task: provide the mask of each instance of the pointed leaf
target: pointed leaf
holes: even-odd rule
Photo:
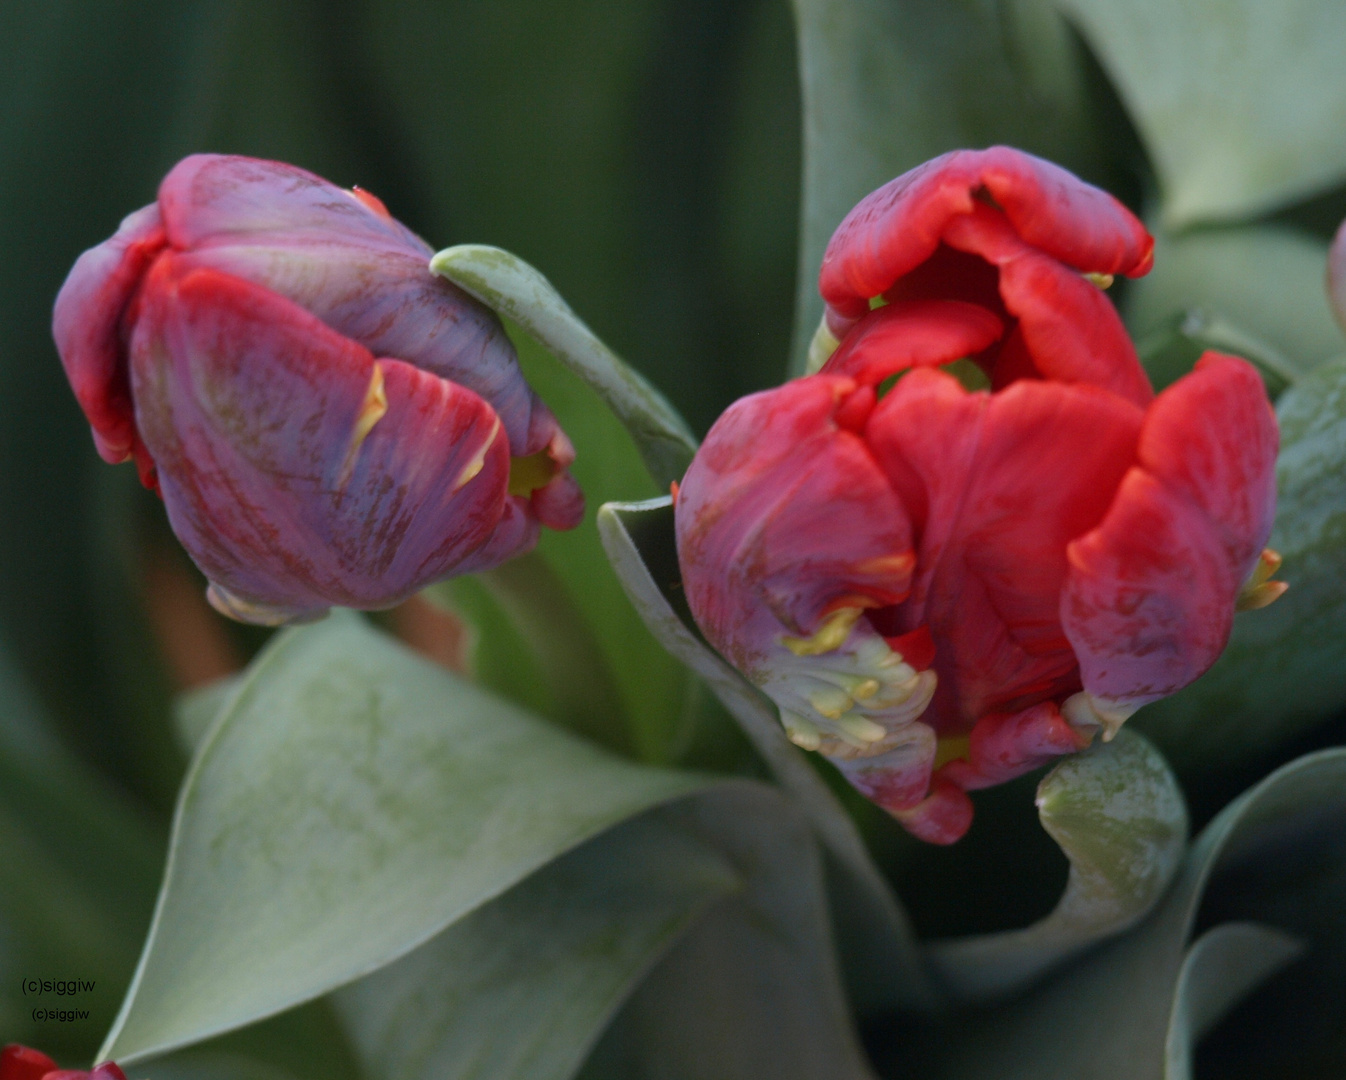
[[[598,393],[633,436],[651,475],[661,487],[681,478],[697,444],[683,420],[655,388],[608,349],[570,308],[542,274],[520,258],[498,248],[481,245],[462,245],[441,251],[431,259],[431,270],[449,279],[523,329]]]
[[[1346,111],[1346,73],[1339,60],[1346,48],[1346,8],[1332,0],[1133,0],[1058,0],[1058,5],[1079,27],[1114,81],[1135,122],[1161,180],[1164,223],[1172,228],[1199,220],[1248,218],[1328,188],[1346,177],[1346,147],[1339,135]]]
[[[1057,906],[1047,917],[1025,929],[932,943],[929,948],[934,968],[957,997],[967,1000],[987,999],[1021,990],[1067,959],[1135,924],[1156,905],[1179,869],[1187,838],[1187,815],[1178,784],[1161,755],[1142,736],[1124,729],[1116,739],[1059,763],[1039,784],[1037,802],[1042,824],[1070,860],[1067,886]]]
[[[672,500],[666,498],[637,503],[608,503],[599,511],[599,528],[605,549],[631,601],[664,648],[703,677],[746,734],[778,782],[797,801],[836,866],[840,916],[838,932],[849,970],[860,986],[851,986],[859,1007],[928,1006],[933,1000],[906,916],[870,858],[852,821],[815,771],[785,736],[774,706],[701,640],[682,594],[674,540]]]
[[[238,1027],[329,991],[398,958],[568,849],[630,815],[703,786],[698,777],[627,765],[400,648],[352,614],[342,614],[314,626],[284,633],[260,656],[198,753],[182,790],[159,905],[133,986],[100,1056],[132,1061]]]

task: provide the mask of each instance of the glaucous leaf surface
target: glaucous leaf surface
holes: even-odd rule
[[[789,793],[819,837],[829,858],[838,940],[853,999],[861,1010],[898,1007],[930,1007],[935,999],[904,912],[867,853],[853,822],[816,772],[784,735],[775,707],[702,641],[682,595],[674,538],[672,500],[665,498],[638,503],[609,503],[599,511],[599,527],[605,549],[634,607],[669,653],[698,673],[738,722],[778,783]]]
[[[1199,221],[1249,218],[1338,184],[1346,175],[1346,147],[1339,135],[1346,115],[1346,73],[1339,60],[1346,47],[1346,8],[1332,0],[1150,0],[1057,0],[1057,6],[1078,26],[1112,78],[1143,139],[1160,181],[1163,224],[1173,228]]]
[[[1346,750],[1334,749],[1303,757],[1282,768],[1229,805],[1205,829],[1189,851],[1177,881],[1151,918],[1022,998],[993,1011],[953,1018],[948,1027],[921,1032],[902,1048],[907,1067],[954,1080],[1034,1078],[1044,1080],[1174,1080],[1185,1076],[1194,1038],[1242,991],[1291,961],[1302,942],[1309,958],[1322,949],[1335,961],[1331,975],[1339,985],[1346,956],[1340,912],[1346,886],[1339,850],[1318,879],[1326,884],[1307,906],[1303,879],[1284,873],[1306,844],[1318,852],[1346,826]],[[1301,1041],[1281,1037],[1276,1044],[1282,1065],[1261,1075],[1305,1075],[1294,1068],[1295,1058],[1312,1052]],[[1214,916],[1219,937],[1191,940],[1201,912]],[[1344,996],[1324,980],[1308,990],[1334,996],[1338,1032]],[[1258,917],[1275,919],[1276,926],[1253,928]],[[1258,881],[1257,890],[1245,887],[1249,877]],[[1277,1017],[1285,1025],[1292,1014]]]
[[[540,272],[516,256],[498,248],[480,245],[461,245],[438,252],[431,260],[430,269],[455,283],[525,331],[594,390],[630,432],[653,479],[660,488],[682,477],[696,447],[696,440],[680,416],[651,384],[617,357],[584,324]]]
[[[1226,346],[1241,355],[1258,351],[1255,342],[1264,342],[1283,361],[1288,382],[1346,351],[1346,341],[1332,316],[1324,290],[1327,244],[1318,238],[1286,226],[1263,224],[1203,230],[1173,237],[1162,232],[1156,238],[1154,270],[1129,284],[1124,307],[1129,328],[1140,343],[1190,311],[1200,312],[1207,322],[1225,323],[1253,339],[1253,346],[1230,339]]]
[[[1324,365],[1296,382],[1279,400],[1277,410],[1281,427],[1281,449],[1278,461],[1278,509],[1270,545],[1285,558],[1279,576],[1291,585],[1288,592],[1269,608],[1237,616],[1230,645],[1208,673],[1178,694],[1146,707],[1132,721],[1161,747],[1179,771],[1241,763],[1328,718],[1346,703],[1346,539],[1346,360]]]
[[[1104,118],[1091,112],[1085,59],[1067,25],[1049,0],[975,0],[965,3],[930,3],[919,0],[795,0],[804,114],[804,164],[802,226],[792,370],[803,372],[808,344],[823,312],[816,279],[824,248],[835,227],[859,199],[888,180],[948,150],[1005,142],[1054,160],[1092,179],[1098,179],[1109,152]]]
[[[1143,736],[1124,728],[1111,743],[1100,744],[1055,766],[1039,785],[1036,800],[1042,824],[1070,860],[1070,873],[1059,903],[1046,918],[1024,929],[931,943],[928,948],[933,968],[956,998],[969,1001],[986,1000],[1020,990],[1069,958],[1135,924],[1157,904],[1179,869],[1187,840],[1187,816],[1180,789],[1162,756]]]
[[[713,840],[745,881],[745,888],[707,913],[642,983],[602,1039],[581,1075],[587,1080],[752,1080],[766,1076],[788,1080],[875,1080],[858,1043],[834,962],[819,848],[804,818],[777,793],[744,786],[739,792],[715,793],[683,801],[676,809],[696,832]]]
[[[282,635],[260,656],[196,756],[181,794],[159,903],[136,977],[101,1056],[131,1062],[266,1017],[351,981],[401,956],[571,847],[646,808],[698,789],[703,779],[625,764],[410,653],[348,613]]]

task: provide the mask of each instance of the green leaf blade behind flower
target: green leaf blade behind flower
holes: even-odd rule
[[[1124,729],[1115,740],[1062,761],[1040,782],[1037,799],[1041,822],[1071,863],[1065,891],[1054,910],[1040,922],[1024,929],[932,943],[928,948],[934,969],[957,998],[970,1001],[985,1000],[1019,991],[1071,957],[1135,924],[1153,908],[1171,883],[1181,864],[1187,833],[1187,816],[1178,784],[1161,755],[1142,736]]]
[[[239,1027],[320,995],[396,959],[565,851],[621,820],[704,787],[703,778],[624,764],[403,650],[353,615],[339,614],[320,624],[283,634],[259,658],[202,745],[182,792],[160,901],[135,981],[101,1056],[133,1061]]]
[[[661,487],[680,479],[695,450],[697,442],[683,420],[658,391],[608,349],[578,317],[539,271],[511,253],[484,245],[460,245],[437,253],[429,263],[432,271],[452,281],[505,318],[514,321],[596,391],[629,430],[652,477]]]

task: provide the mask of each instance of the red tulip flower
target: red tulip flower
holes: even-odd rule
[[[126,1080],[125,1074],[116,1064],[109,1062],[101,1064],[91,1071],[83,1070],[63,1070],[50,1058],[38,1051],[18,1044],[9,1044],[0,1049],[0,1080]]]
[[[680,487],[675,515],[687,601],[708,640],[777,703],[792,741],[828,755],[854,785],[923,839],[948,844],[967,831],[973,811],[966,791],[1000,783],[1112,734],[1135,710],[1190,683],[1213,663],[1227,642],[1236,605],[1257,606],[1279,595],[1273,556],[1262,553],[1272,525],[1277,427],[1261,379],[1248,362],[1211,353],[1157,399],[1104,289],[1115,274],[1142,275],[1151,265],[1152,238],[1119,202],[1046,161],[1000,147],[938,158],[870,194],[842,222],[824,256],[820,288],[827,305],[817,373],[735,403],[712,428]]]
[[[366,192],[344,190],[294,166],[239,157],[197,154],[182,161],[164,178],[157,202],[129,216],[112,238],[81,255],[56,300],[53,336],[101,455],[111,463],[134,459],[146,484],[162,491],[171,525],[210,583],[209,597],[222,612],[247,621],[274,623],[318,617],[334,604],[364,609],[391,606],[434,580],[492,566],[533,546],[540,525],[569,529],[582,516],[583,498],[566,470],[574,451],[555,419],[523,380],[513,348],[494,314],[428,269],[432,250]]]

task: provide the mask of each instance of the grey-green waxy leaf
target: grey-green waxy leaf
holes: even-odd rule
[[[677,807],[657,809],[614,828],[556,860],[405,957],[336,993],[336,1002],[370,1077],[376,1080],[432,1080],[470,1076],[475,1080],[564,1080],[574,1074],[631,988],[710,906],[745,887],[736,869],[705,839],[688,830],[685,811]]]
[[[1146,707],[1132,721],[1156,741],[1179,770],[1239,763],[1335,714],[1346,701],[1346,585],[1346,383],[1346,362],[1337,360],[1303,377],[1279,399],[1277,410],[1281,428],[1281,450],[1278,460],[1278,509],[1270,544],[1285,560],[1277,576],[1289,583],[1289,591],[1268,608],[1237,615],[1229,646],[1210,671],[1178,694]]]
[[[668,498],[636,503],[608,503],[599,510],[599,528],[605,549],[631,601],[655,636],[671,653],[702,676],[742,728],[778,782],[794,797],[821,839],[830,858],[839,911],[838,936],[858,1007],[927,1007],[935,1000],[906,916],[870,858],[851,819],[814,770],[784,735],[775,707],[701,639],[682,596],[673,529],[673,508]]]
[[[336,614],[324,623],[283,633],[261,655],[200,748],[181,792],[160,899],[134,982],[100,1057],[132,1062],[249,1023],[330,991],[397,959],[567,850],[628,817],[704,786],[698,777],[628,765],[417,657],[350,614]]]
[[[1069,859],[1070,871],[1065,890],[1055,909],[1044,919],[1025,929],[932,943],[929,949],[934,969],[957,999],[976,1001],[1016,992],[1079,952],[1132,926],[1153,908],[1178,872],[1187,838],[1187,815],[1179,787],[1162,756],[1142,736],[1124,729],[1114,740],[1059,763],[1038,787],[1037,803],[1042,824]]]
[[[191,756],[204,739],[210,726],[242,682],[244,677],[241,673],[223,677],[179,694],[173,704],[174,731],[179,745],[187,755]]]
[[[616,1018],[581,1075],[586,1080],[760,1080],[875,1080],[856,1038],[835,965],[818,846],[802,815],[779,793],[759,785],[743,785],[737,790],[717,790],[670,807],[665,813],[680,815],[688,827],[712,841],[738,872],[746,887],[707,913],[650,974]]]
[[[1199,220],[1247,218],[1332,186],[1346,177],[1346,143],[1340,136],[1346,121],[1346,70],[1340,60],[1346,49],[1346,7],[1334,0],[1131,0],[1058,0],[1058,6],[1080,28],[1113,80],[1140,133],[1160,178],[1163,222],[1172,228]]]
[[[844,216],[860,198],[889,180],[935,156],[954,149],[1006,142],[1088,173],[1098,158],[1098,124],[1088,111],[1084,59],[1068,27],[1048,0],[975,0],[958,3],[932,3],[921,0],[795,0],[804,116],[804,161],[802,227],[792,371],[802,374],[810,341],[823,311],[816,280],[825,244]]]
[[[593,388],[629,430],[652,477],[661,487],[681,478],[696,448],[696,440],[680,416],[655,388],[617,356],[585,325],[538,270],[507,251],[484,245],[461,245],[441,251],[431,259],[430,270],[449,279],[507,319],[514,321]]]
[[[1177,881],[1150,918],[1014,1002],[959,1024],[956,1038],[943,1029],[930,1032],[927,1044],[907,1050],[921,1056],[923,1074],[962,1080],[1181,1080],[1192,1048],[1191,1042],[1244,992],[1292,959],[1294,939],[1315,940],[1319,949],[1343,933],[1338,913],[1346,902],[1346,861],[1341,856],[1339,838],[1346,827],[1346,749],[1334,749],[1303,757],[1277,771],[1227,807],[1205,828],[1188,853]],[[1286,875],[1306,846],[1322,842],[1335,852],[1327,864],[1315,864],[1316,889],[1304,890],[1304,875]],[[1217,938],[1190,943],[1199,909],[1225,912]],[[1306,1049],[1293,1039],[1281,1045],[1289,1060]],[[1273,915],[1278,924],[1251,929],[1248,921]],[[1340,985],[1342,972],[1329,973],[1332,988]],[[1266,1075],[1296,1075],[1274,1069]]]
[[[1198,312],[1211,346],[1247,356],[1262,367],[1267,346],[1280,362],[1271,361],[1286,384],[1346,351],[1346,342],[1331,313],[1324,286],[1328,245],[1316,237],[1280,225],[1257,225],[1205,230],[1176,237],[1160,232],[1156,237],[1154,271],[1129,285],[1126,302],[1127,324],[1140,343],[1182,314]],[[1211,332],[1221,325],[1234,329],[1221,340]],[[1238,332],[1255,343],[1250,348],[1238,339]]]

